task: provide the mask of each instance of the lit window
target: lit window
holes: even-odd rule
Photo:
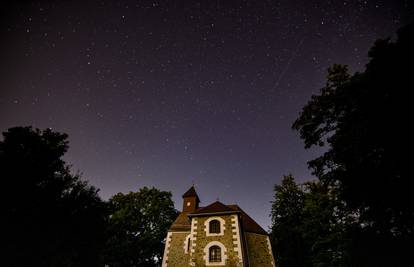
[[[220,222],[217,220],[213,220],[209,222],[209,232],[212,233],[217,233],[217,234],[221,232],[220,229]]]
[[[221,262],[221,248],[218,246],[214,245],[209,248],[209,262]]]

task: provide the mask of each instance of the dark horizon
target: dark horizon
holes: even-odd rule
[[[142,186],[153,186],[173,193],[176,209],[181,209],[181,195],[194,183],[203,207],[218,199],[225,204],[237,204],[263,227],[268,229],[273,187],[286,174],[292,173],[299,182],[315,179],[307,168],[306,162],[320,154],[319,150],[305,150],[302,141],[290,127],[305,104],[324,85],[327,68],[335,63],[348,65],[351,72],[362,71],[368,60],[368,51],[376,39],[395,36],[397,29],[406,24],[413,11],[406,1],[343,1],[334,5],[323,1],[283,1],[274,2],[191,2],[164,3],[153,1],[115,3],[102,1],[74,2],[57,2],[9,3],[1,8],[2,19],[1,30],[4,40],[1,45],[2,71],[0,102],[0,131],[6,131],[9,127],[30,125],[41,129],[48,128],[69,134],[70,148],[65,158],[74,172],[81,171],[84,179],[100,189],[101,197],[106,199],[118,192],[136,191]]]

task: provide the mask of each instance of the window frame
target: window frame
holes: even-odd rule
[[[210,241],[204,248],[204,257],[205,265],[208,266],[225,266],[227,258],[229,257],[225,254],[227,254],[227,250],[226,248],[221,242],[217,241]],[[210,261],[210,248],[214,247],[215,246],[216,246],[220,248],[220,260],[222,261]]]
[[[225,225],[225,221],[223,218],[216,216],[215,216],[207,219],[204,223],[204,229],[207,237],[208,236],[220,236],[224,235],[224,232],[226,228]],[[212,233],[210,230],[210,222],[214,220],[216,220],[220,223],[219,228],[220,232],[216,233]]]
[[[219,262],[219,264],[222,260],[221,259],[221,250],[220,246],[216,245],[211,245],[213,246],[209,247],[209,253],[208,258],[209,256],[209,262],[211,263],[215,262],[215,263]]]
[[[220,228],[221,230],[221,225],[220,221],[219,221],[215,219],[209,222],[209,233],[212,234],[218,234],[221,232]]]
[[[187,235],[184,241],[184,247],[183,245],[184,251],[184,253],[187,254],[190,252],[191,248],[191,233]]]

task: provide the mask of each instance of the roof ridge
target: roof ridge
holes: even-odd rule
[[[232,209],[226,205],[219,201],[216,201],[212,203],[211,204],[197,210],[193,213],[195,214],[207,212],[211,212],[228,211],[233,211],[233,209]]]

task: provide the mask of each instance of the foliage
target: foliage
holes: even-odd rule
[[[109,200],[110,218],[109,222],[108,235],[105,257],[105,263],[109,266],[157,266],[162,259],[162,255],[164,247],[164,239],[167,233],[168,228],[176,217],[177,212],[174,207],[170,192],[161,191],[155,188],[142,187],[138,192],[131,192],[127,194],[118,193]]]
[[[289,175],[283,178],[281,185],[275,185],[275,198],[272,204],[272,211],[271,215],[272,219],[271,238],[273,245],[272,247],[276,258],[276,266],[290,266],[294,267],[303,266],[307,257],[302,236],[301,230],[299,226],[302,219],[302,215],[304,203],[304,194],[297,184],[295,182],[293,176]]]
[[[14,127],[3,133],[4,140],[0,142],[0,168],[2,185],[1,200],[3,218],[2,237],[3,249],[2,266],[96,266],[100,265],[101,246],[103,238],[105,222],[105,206],[97,194],[97,189],[88,185],[80,179],[79,175],[73,175],[62,158],[68,147],[67,135],[55,132],[50,129],[42,131],[28,127]]]
[[[275,193],[274,201],[272,203],[272,218],[271,239],[276,260],[276,266],[341,266],[345,259],[344,250],[342,246],[346,244],[344,234],[344,218],[343,214],[338,213],[336,208],[340,205],[337,199],[335,192],[331,189],[318,182],[310,182],[300,185],[295,182],[293,176],[289,175],[283,177],[281,185],[276,185],[274,189]]]
[[[344,203],[336,208],[346,215],[353,222],[346,225],[346,235],[351,242],[347,252],[350,256],[348,264],[355,266],[405,266],[410,261],[408,247],[414,247],[414,196],[411,191],[414,185],[414,181],[408,174],[409,137],[410,127],[408,116],[408,94],[413,87],[413,68],[410,67],[414,61],[414,25],[408,25],[400,30],[396,42],[389,39],[377,41],[369,53],[370,60],[364,72],[350,75],[345,66],[335,65],[329,69],[326,86],[322,88],[319,95],[314,95],[305,107],[293,125],[294,129],[298,130],[306,148],[314,146],[324,146],[328,149],[323,155],[309,162],[309,166],[324,185],[335,189],[337,196]]]

